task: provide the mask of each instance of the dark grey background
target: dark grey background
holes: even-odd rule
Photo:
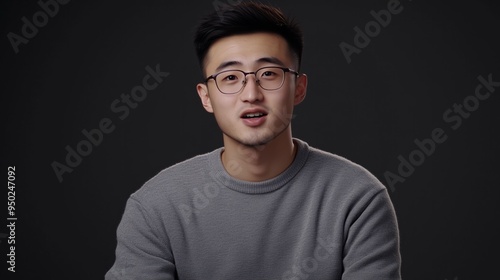
[[[7,38],[8,32],[21,33],[23,15],[30,19],[40,8],[36,1],[3,1],[1,16],[2,37],[1,43],[3,141],[1,159],[2,174],[7,182],[7,166],[16,165],[17,177],[16,275],[6,272],[7,239],[0,239],[2,279],[101,279],[113,262],[116,242],[115,231],[124,209],[126,199],[148,179],[164,168],[200,153],[208,152],[221,145],[221,135],[212,116],[204,112],[194,88],[201,77],[192,45],[192,30],[198,18],[216,8],[213,1],[137,1],[133,3],[118,1],[94,2],[70,1],[26,44],[21,44],[16,55]],[[294,135],[314,146],[343,156],[366,167],[385,184],[384,171],[397,172],[399,154],[406,158],[415,148],[414,139],[429,138],[434,128],[441,127],[448,137],[404,182],[396,184],[390,192],[399,219],[404,279],[493,279],[498,277],[499,227],[499,121],[500,87],[454,130],[442,119],[445,111],[474,93],[480,75],[500,81],[499,8],[495,1],[445,1],[401,0],[403,10],[358,54],[353,54],[351,64],[347,63],[339,47],[340,42],[353,43],[355,25],[362,28],[372,19],[369,11],[385,9],[389,1],[270,1],[297,18],[306,33],[302,72],[308,73],[310,83],[306,101],[296,108],[293,126]],[[102,118],[110,118],[116,127],[71,173],[65,173],[60,184],[51,167],[53,160],[64,164],[67,144],[74,148],[83,138],[82,129],[95,129]],[[123,121],[110,108],[111,102],[141,83],[148,65],[154,68],[156,64],[170,75]],[[1,225],[5,223],[7,188],[2,191]],[[2,225],[0,233],[8,232]]]

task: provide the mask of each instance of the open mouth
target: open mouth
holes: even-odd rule
[[[267,114],[262,113],[258,112],[260,113],[250,113],[242,115],[242,118],[249,119],[253,118],[257,118],[265,116]]]

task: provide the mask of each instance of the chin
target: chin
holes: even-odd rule
[[[276,138],[276,135],[254,135],[252,136],[239,138],[228,135],[231,138],[235,141],[243,145],[252,147],[265,145],[272,141],[272,140]]]
[[[287,133],[287,130],[290,126],[290,122],[286,123],[278,122],[277,124],[251,128],[245,127],[241,128],[241,127],[236,128],[236,127],[226,127],[219,124],[219,128],[221,129],[224,136],[229,141],[242,145],[249,147],[256,147],[266,145],[283,135]]]
[[[267,144],[271,142],[283,133],[286,129],[286,126],[285,128],[278,132],[274,132],[270,130],[265,131],[261,132],[256,132],[249,135],[240,136],[232,134],[224,133],[224,134],[232,140],[236,142],[245,146],[252,147],[262,146]]]

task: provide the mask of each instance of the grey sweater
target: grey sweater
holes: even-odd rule
[[[302,140],[293,139],[298,146],[297,155],[289,168],[275,178],[261,182],[247,182],[235,179],[225,171],[220,158],[222,148],[177,164],[160,172],[130,197],[117,231],[116,261],[106,275],[105,279],[164,280],[170,279],[193,280],[291,280],[308,279],[317,280],[350,279],[357,280],[400,279],[400,267],[399,238],[395,213],[386,189],[377,179],[363,168],[341,157],[310,147]]]

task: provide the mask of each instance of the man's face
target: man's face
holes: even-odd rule
[[[223,133],[226,140],[234,141],[249,146],[263,145],[276,138],[289,128],[294,106],[300,103],[305,96],[308,78],[304,75],[297,76],[290,72],[285,72],[284,82],[281,88],[274,90],[265,90],[257,84],[255,75],[251,74],[246,76],[247,82],[242,90],[233,94],[223,94],[217,87],[214,79],[210,79],[206,84],[198,84],[197,89],[205,109],[209,112],[214,113],[217,122]],[[207,77],[225,70],[241,70],[247,72],[253,72],[262,67],[275,66],[290,68],[296,71],[296,63],[285,39],[278,35],[270,33],[251,33],[253,34],[236,35],[219,39],[210,47],[205,60],[205,73]]]

